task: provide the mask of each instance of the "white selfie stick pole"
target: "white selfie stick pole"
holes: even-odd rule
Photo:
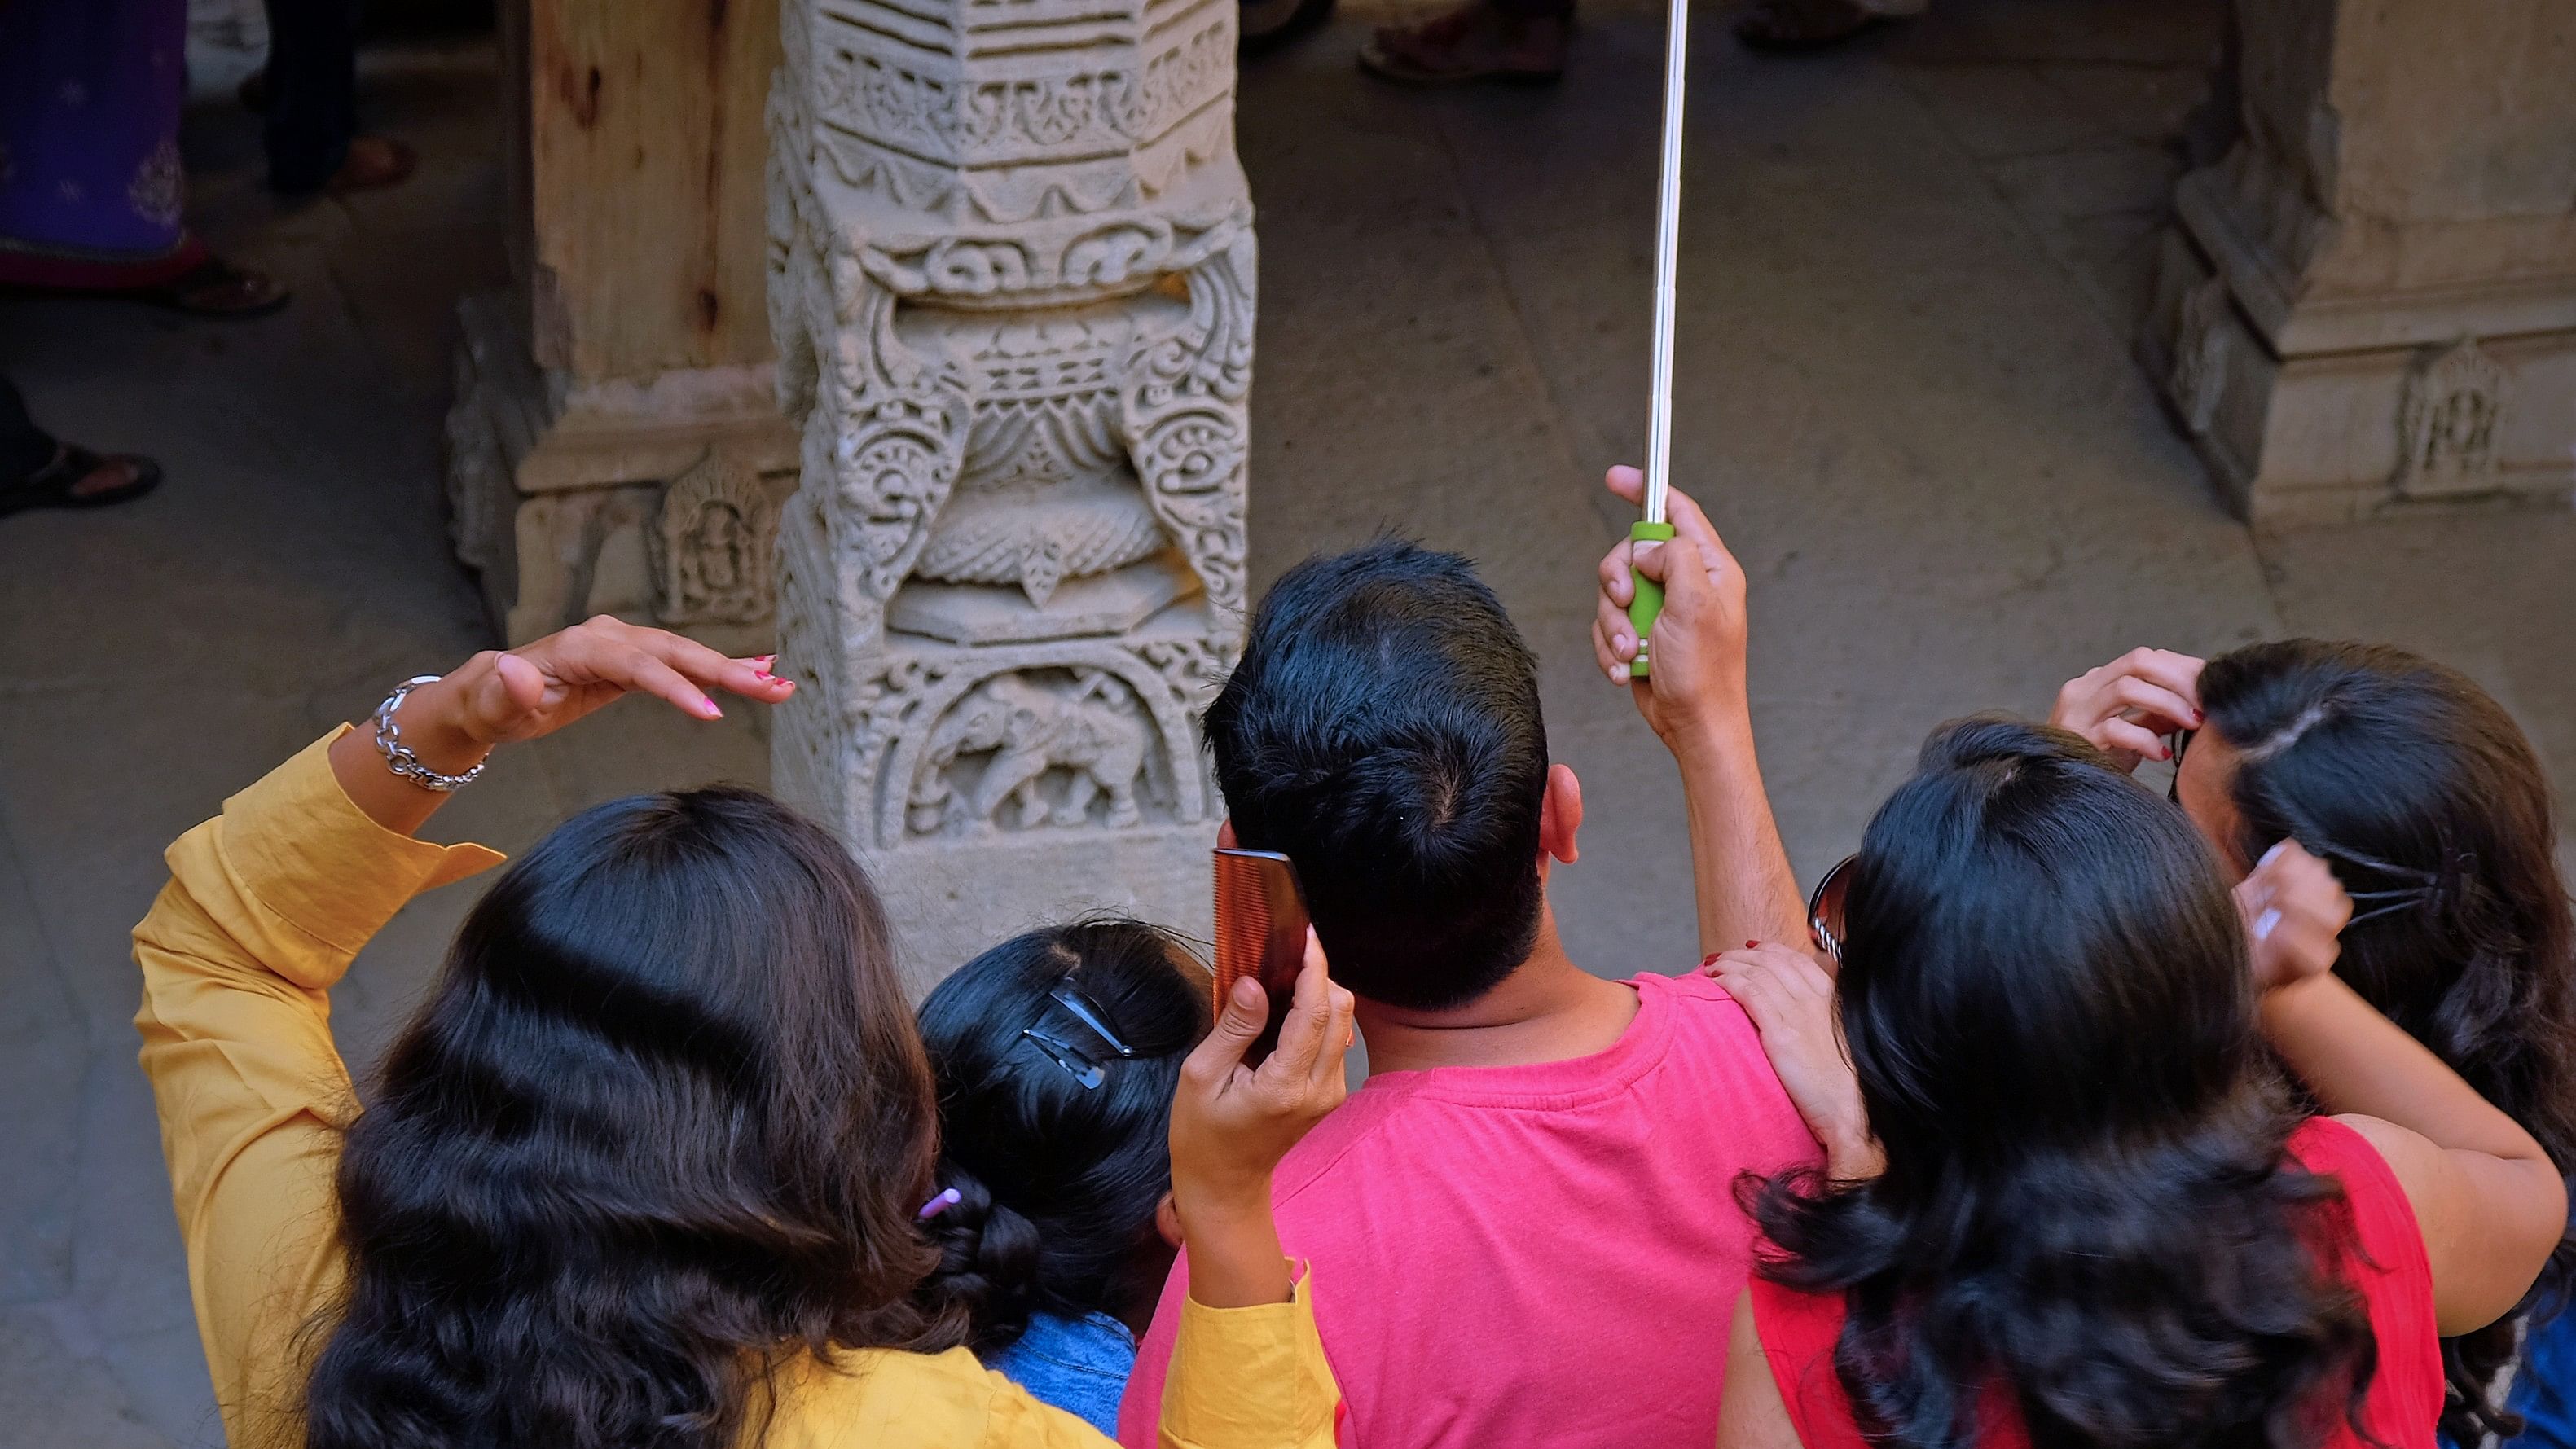
[[[1676,283],[1680,217],[1689,0],[1671,0],[1664,90],[1651,373],[1649,434],[1641,521],[1632,528],[1631,540],[1667,540],[1675,536],[1667,518],[1671,441],[1672,382],[1677,300]],[[1630,666],[1631,678],[1649,677],[1648,638],[1662,603],[1663,589],[1653,581],[1637,575],[1629,619],[1637,632],[1638,654]]]
[[[1677,304],[1676,281],[1680,222],[1689,0],[1671,0],[1664,90],[1656,258],[1649,435],[1643,515],[1645,521],[1659,524],[1666,520],[1666,495],[1669,483],[1673,368]]]

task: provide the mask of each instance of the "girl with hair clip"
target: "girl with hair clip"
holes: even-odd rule
[[[2287,840],[2270,845],[2235,898],[2192,824],[2074,734],[2002,721],[1970,721],[1940,730],[1818,900],[1817,938],[1838,975],[1808,952],[1769,945],[1726,954],[1713,967],[1755,1019],[1790,1091],[1829,1150],[1829,1168],[1748,1185],[1743,1197],[1769,1245],[1732,1327],[1720,1449],[2080,1449],[2430,1449],[2443,1397],[2438,1334],[2471,1332],[2513,1310],[2557,1244],[2568,1212],[2563,1182],[2537,1141],[2338,979],[2336,936],[2353,907],[2324,864]],[[2308,1116],[2279,1071],[2294,1072],[2329,1116]]]
[[[920,1294],[934,1321],[1032,1394],[1114,1435],[1120,1399],[1179,1243],[1168,1148],[1169,1120],[1184,1061],[1209,1030],[1210,974],[1174,936],[1142,921],[1103,919],[1032,931],[992,948],[941,983],[920,1009],[920,1026],[937,1086],[943,1139],[938,1179],[948,1203],[931,1223],[942,1258]]]
[[[1090,1426],[981,1369],[953,1317],[924,1312],[915,1291],[940,1259],[921,1218],[938,1201],[936,1092],[871,882],[835,840],[762,795],[728,788],[636,796],[583,811],[503,872],[469,914],[424,1002],[392,1043],[362,1108],[330,1036],[328,993],[362,947],[413,895],[496,863],[481,847],[432,845],[412,835],[497,745],[543,736],[635,690],[712,720],[715,689],[773,704],[794,690],[761,660],[727,659],[686,639],[605,618],[398,688],[363,729],[335,731],[244,791],[168,850],[172,878],[137,931],[144,1069],[155,1091],[203,1342],[233,1449],[744,1449],[1035,1449],[1108,1443]],[[1352,1008],[1312,945],[1280,1046],[1256,1069],[1241,1062],[1267,1011],[1249,982],[1177,1068],[1169,1131],[1173,1214],[1197,1265],[1162,1423],[1166,1446],[1326,1449],[1340,1401],[1270,1212],[1271,1174],[1281,1155],[1340,1099]]]
[[[2576,921],[2554,857],[2557,835],[2550,787],[2530,742],[2496,700],[2460,673],[2393,647],[2297,639],[2251,645],[2208,660],[2142,648],[2070,682],[2061,692],[2052,721],[2083,734],[2128,769],[2147,758],[2174,762],[2172,794],[2236,876],[2244,874],[2273,840],[2294,839],[2323,858],[2356,902],[2336,974],[2530,1132],[2562,1167],[2576,1170]],[[2576,1315],[2563,1312],[2576,1280],[2576,1236],[2561,1243],[2527,1303],[2486,1329],[2446,1340],[2445,1437],[2458,1446],[2530,1432],[2532,1445],[2576,1445]],[[2520,1361],[2502,1403],[2503,1370]]]

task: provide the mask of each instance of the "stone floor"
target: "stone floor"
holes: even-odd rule
[[[2041,710],[2062,678],[2139,641],[2204,652],[2287,631],[2390,638],[2455,661],[2502,695],[2576,783],[2576,514],[2483,514],[2270,538],[2231,521],[2127,356],[2127,319],[2218,21],[2214,0],[1942,0],[1935,17],[1842,55],[1782,64],[1739,51],[1712,7],[1697,32],[1676,460],[1755,578],[1758,720],[1792,852],[1810,876],[1844,848],[1934,721],[1982,707]],[[225,98],[248,59],[202,31],[189,142],[201,225],[221,245],[294,281],[298,300],[277,319],[223,328],[76,302],[0,302],[0,360],[65,435],[162,457],[171,482],[135,508],[0,521],[0,988],[0,1441],[78,1449],[218,1442],[146,1092],[133,1066],[127,930],[159,884],[158,848],[237,786],[404,675],[443,667],[488,641],[471,583],[446,553],[437,472],[454,298],[502,277],[491,50],[474,36],[406,42],[370,54],[365,94],[377,124],[421,144],[424,171],[398,192],[281,211],[259,191],[253,128]],[[1605,972],[1680,967],[1692,954],[1682,829],[1669,762],[1587,660],[1590,566],[1626,519],[1596,488],[1602,467],[1642,452],[1660,13],[1650,0],[1595,5],[1563,87],[1506,93],[1408,93],[1364,82],[1349,63],[1365,14],[1246,75],[1240,141],[1262,209],[1263,285],[1253,517],[1256,584],[1303,554],[1395,527],[1478,556],[1541,652],[1555,749],[1587,782],[1587,852],[1555,890],[1576,954]],[[757,720],[702,727],[634,707],[504,759],[436,828],[517,848],[581,803],[640,788],[767,776]],[[401,917],[340,993],[345,1041],[364,1060],[418,989],[467,897],[450,891]]]

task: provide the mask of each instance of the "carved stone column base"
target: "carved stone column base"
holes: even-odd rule
[[[1207,939],[1211,895],[1210,856],[1221,811],[1197,745],[1196,714],[1234,659],[1201,600],[1185,599],[1119,636],[967,646],[898,632],[856,649],[813,627],[831,602],[810,589],[805,535],[791,532],[782,589],[784,643],[779,668],[805,686],[773,715],[773,791],[849,841],[885,895],[908,979],[920,993],[980,951],[1030,926],[1101,912],[1131,914]]]
[[[2472,500],[2566,503],[2576,491],[2576,327],[2479,336],[2456,331],[2438,340],[2280,355],[2237,304],[2223,271],[2182,225],[2165,236],[2151,308],[2139,338],[2138,355],[2238,513],[2261,523],[2282,524],[2341,522]],[[2525,298],[2464,299],[2464,310],[2504,311],[2515,300],[2543,314],[2576,312],[2576,293],[2555,302]]]
[[[1066,923],[1093,914],[1113,914],[1154,921],[1203,944],[1211,938],[1211,855],[1217,827],[1211,822],[1194,825],[1147,825],[1124,831],[1021,832],[982,841],[963,839],[894,851],[859,852],[888,909],[907,986],[916,1003],[950,972],[1007,937],[1041,926]]]
[[[603,613],[678,629],[732,654],[767,650],[775,636],[773,566],[778,508],[794,489],[799,445],[797,430],[778,413],[769,364],[668,371],[642,382],[573,387],[536,367],[509,300],[498,294],[464,301],[455,398],[447,423],[451,537],[460,559],[479,572],[488,609],[511,646]]]

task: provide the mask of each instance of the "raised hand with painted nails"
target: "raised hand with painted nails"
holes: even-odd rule
[[[2124,769],[2134,770],[2142,759],[2169,760],[2174,756],[2160,736],[2197,729],[2202,721],[2196,685],[2205,661],[2195,656],[2141,646],[2064,684],[2048,718],[2051,725],[2077,733],[2112,756]]]
[[[1804,907],[1760,777],[1751,722],[1747,664],[1749,634],[1746,575],[1697,503],[1678,488],[1668,490],[1668,516],[1678,535],[1671,543],[1619,541],[1599,564],[1593,639],[1597,665],[1613,684],[1628,688],[1641,715],[1672,752],[1681,768],[1687,806],[1702,953],[1708,956],[1747,939],[1803,939]],[[1666,601],[1652,629],[1653,674],[1632,680],[1628,668],[1639,647],[1626,609],[1634,596],[1633,571],[1664,585]],[[1625,466],[1609,469],[1605,486],[1631,504],[1642,498],[1643,474]]]
[[[771,672],[774,656],[733,659],[686,637],[603,615],[514,649],[478,653],[450,672],[406,692],[394,717],[403,744],[430,770],[456,776],[479,765],[496,746],[548,736],[630,692],[653,695],[692,717],[710,721],[723,717],[713,693],[723,691],[764,704],[782,703],[794,692],[794,683]],[[334,773],[355,804],[387,828],[407,833],[420,827],[448,796],[417,787],[384,767],[372,720],[335,742],[330,752]]]
[[[2265,993],[2331,971],[2341,952],[2340,934],[2353,915],[2353,902],[2327,864],[2292,840],[2276,843],[2232,893],[2244,920],[2257,990]]]
[[[1267,1023],[1268,999],[1256,980],[1238,980],[1208,1036],[1184,1062],[1172,1109],[1171,1146],[1174,1206],[1192,1262],[1191,1298],[1207,1307],[1232,1308],[1288,1301],[1291,1285],[1271,1208],[1272,1173],[1286,1153],[1347,1095],[1344,1057],[1354,1038],[1355,996],[1330,981],[1322,949],[1309,929],[1305,961],[1276,1048],[1256,1066],[1242,1059]]]

